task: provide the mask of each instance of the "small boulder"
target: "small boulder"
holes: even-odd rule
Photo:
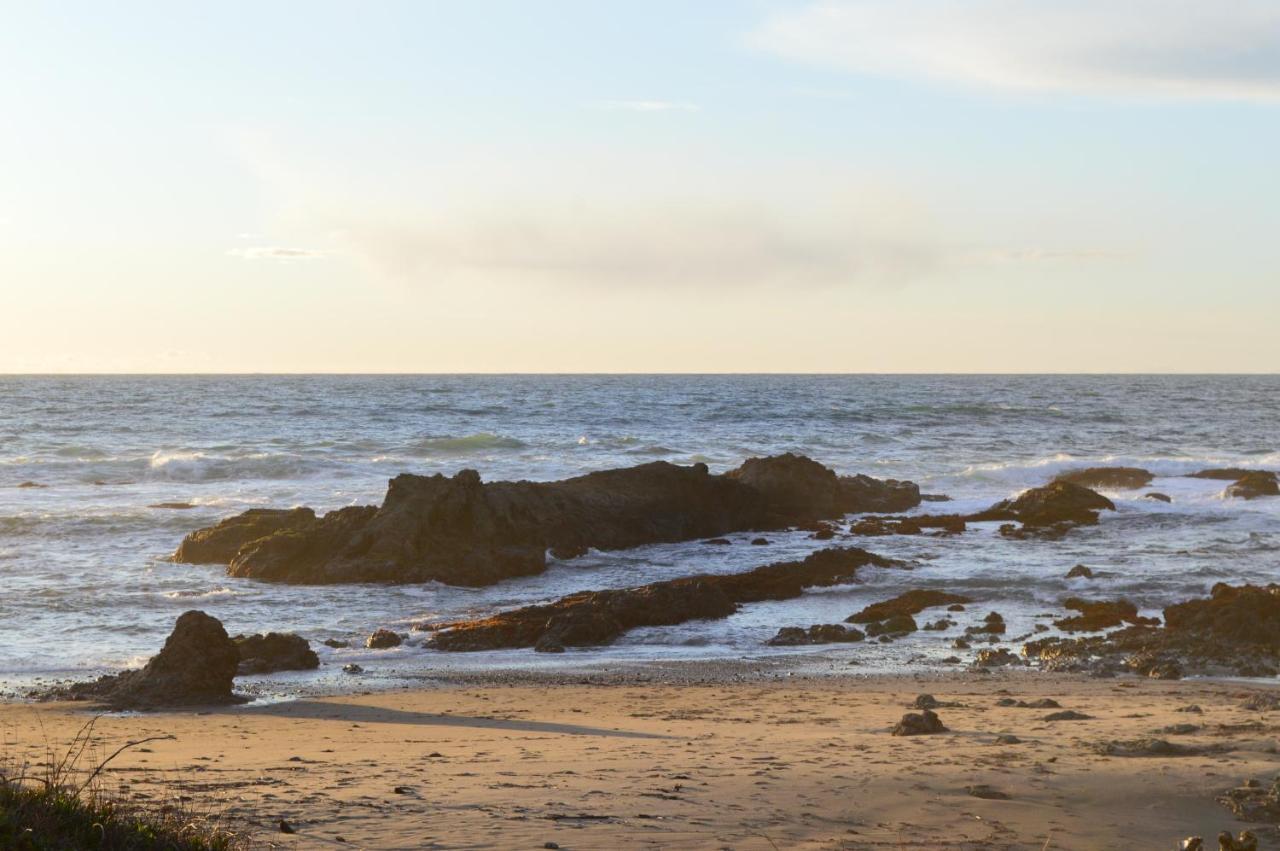
[[[234,639],[239,655],[238,675],[260,674],[286,670],[311,670],[319,667],[319,660],[306,639],[295,634],[271,632],[257,635],[237,635]]]
[[[1149,492],[1144,495],[1145,500],[1146,499],[1158,501],[1165,503],[1172,503],[1172,498],[1165,494],[1158,492]]]
[[[917,631],[919,626],[911,616],[904,614],[898,614],[881,621],[868,624],[866,630],[866,635],[871,637],[900,635]]]
[[[1242,477],[1226,488],[1224,496],[1230,498],[1238,498],[1248,500],[1269,496],[1280,496],[1280,482],[1274,472],[1254,471]]]
[[[365,645],[369,649],[383,649],[392,648],[401,645],[402,641],[400,635],[393,631],[384,628],[380,628],[370,635],[367,639]]]
[[[934,734],[948,731],[936,713],[929,709],[925,709],[922,713],[910,713],[904,714],[899,722],[893,727],[891,734],[895,736],[904,736]]]
[[[1069,570],[1065,577],[1069,579],[1076,578],[1081,578],[1090,579],[1094,578],[1094,573],[1090,568],[1082,564],[1078,564]]]
[[[799,627],[782,627],[775,637],[767,643],[774,646],[792,646],[837,643],[849,643],[861,641],[866,637],[863,632],[855,628],[837,624],[811,625],[807,630]]]

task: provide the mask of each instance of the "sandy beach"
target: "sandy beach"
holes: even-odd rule
[[[1240,704],[1271,689],[1225,682],[1108,679],[1016,672],[969,675],[821,678],[767,674],[741,681],[660,670],[649,676],[542,678],[496,675],[386,692],[197,711],[103,716],[97,723],[97,751],[108,753],[131,739],[172,734],[174,738],[127,751],[108,769],[105,790],[155,805],[174,796],[255,828],[255,839],[276,848],[776,848],[1171,849],[1187,835],[1260,827],[1241,823],[1214,798],[1253,777],[1267,784],[1280,766],[1271,716]],[[38,765],[48,745],[58,751],[93,714],[82,704],[0,704],[5,755]],[[947,733],[897,738],[889,730],[922,692],[934,695]],[[1105,743],[1153,736],[1194,750],[1179,756],[1122,756],[1099,753]],[[1046,721],[1053,709],[998,705],[1047,698],[1090,719]],[[1275,835],[1259,832],[1263,847],[1274,847]],[[283,818],[297,833],[280,833]]]

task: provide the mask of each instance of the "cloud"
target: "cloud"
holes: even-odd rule
[[[1008,90],[1131,97],[1280,100],[1280,3],[1275,0],[1072,0],[1068,3],[1031,0],[821,0],[770,17],[748,37],[754,46],[786,58],[878,76],[928,79]]]
[[[677,112],[700,112],[700,107],[693,103],[656,100],[610,100],[595,104],[596,108],[612,111],[624,111],[644,113]]]
[[[318,250],[275,246],[263,246],[259,247],[239,248],[228,250],[227,255],[247,260],[267,260],[281,262],[307,261],[321,259],[328,256],[330,252]]]
[[[549,283],[618,288],[654,287],[675,288],[790,286],[896,285],[918,279],[937,269],[947,253],[932,232],[928,217],[908,207],[861,205],[849,200],[807,205],[745,201],[708,203],[682,198],[647,204],[625,202],[512,204],[387,215],[340,222],[353,251],[396,275],[437,282],[465,277],[488,282]]]

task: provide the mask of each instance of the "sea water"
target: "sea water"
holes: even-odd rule
[[[230,632],[295,631],[311,640],[325,664],[317,674],[279,674],[257,684],[286,690],[322,680],[334,688],[363,686],[337,672],[348,661],[377,672],[417,675],[484,667],[603,665],[690,658],[765,659],[814,649],[772,648],[765,643],[780,627],[840,622],[864,605],[911,588],[941,588],[976,598],[949,633],[922,632],[888,645],[866,643],[819,650],[825,659],[859,672],[951,664],[951,639],[991,610],[1003,613],[1013,639],[1051,621],[1066,596],[1124,597],[1154,615],[1167,603],[1206,593],[1214,583],[1280,580],[1280,499],[1224,500],[1224,482],[1185,477],[1210,465],[1280,469],[1280,376],[460,376],[0,377],[0,686],[12,692],[37,681],[89,675],[140,663],[159,648],[179,613],[197,607],[221,619]],[[748,605],[731,618],[632,631],[613,645],[548,656],[526,650],[449,655],[422,648],[420,636],[389,652],[363,650],[362,638],[379,626],[405,631],[415,622],[478,615],[594,588],[621,587],[702,572],[737,572],[832,545],[799,533],[769,534],[769,546],[750,546],[751,535],[736,535],[728,548],[688,542],[553,561],[545,573],[474,590],[440,585],[288,586],[228,577],[221,567],[175,564],[166,560],[186,533],[249,508],[308,505],[320,510],[380,502],[390,476],[478,470],[484,479],[550,479],[658,460],[729,470],[750,456],[801,452],[841,472],[910,480],[954,502],[923,505],[919,511],[963,512],[987,506],[1074,467],[1099,464],[1144,466],[1158,476],[1148,489],[1109,492],[1119,510],[1057,542],[1007,540],[985,523],[962,535],[861,538],[846,542],[903,560],[911,570],[863,569],[857,584],[813,591],[797,599]],[[1094,569],[1096,580],[1063,578],[1079,562]],[[1152,489],[1173,497],[1170,504],[1143,498]],[[337,651],[319,644],[329,638],[353,643]]]

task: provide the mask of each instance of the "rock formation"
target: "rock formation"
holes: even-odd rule
[[[434,580],[473,587],[545,570],[548,550],[568,556],[591,549],[614,550],[647,544],[711,538],[733,532],[778,529],[841,517],[846,513],[904,511],[920,503],[919,487],[907,482],[882,481],[863,476],[842,477],[806,457],[788,454],[767,458],[754,458],[724,475],[711,475],[705,465],[679,466],[663,462],[599,472],[557,482],[481,482],[479,474],[467,469],[452,477],[403,474],[391,480],[383,506],[349,507],[318,517],[308,508],[281,511],[256,509],[188,535],[173,557],[177,562],[227,563],[230,575],[311,585],[350,582],[424,582]]]
[[[1145,487],[1153,480],[1154,475],[1148,471],[1140,468],[1126,467],[1091,467],[1065,472],[1055,477],[1054,481],[1071,483],[1088,488],[1123,489],[1136,489]]]
[[[311,670],[319,667],[319,660],[306,639],[295,634],[271,632],[257,635],[237,635],[233,639],[239,655],[238,675],[262,674],[286,670]]]

